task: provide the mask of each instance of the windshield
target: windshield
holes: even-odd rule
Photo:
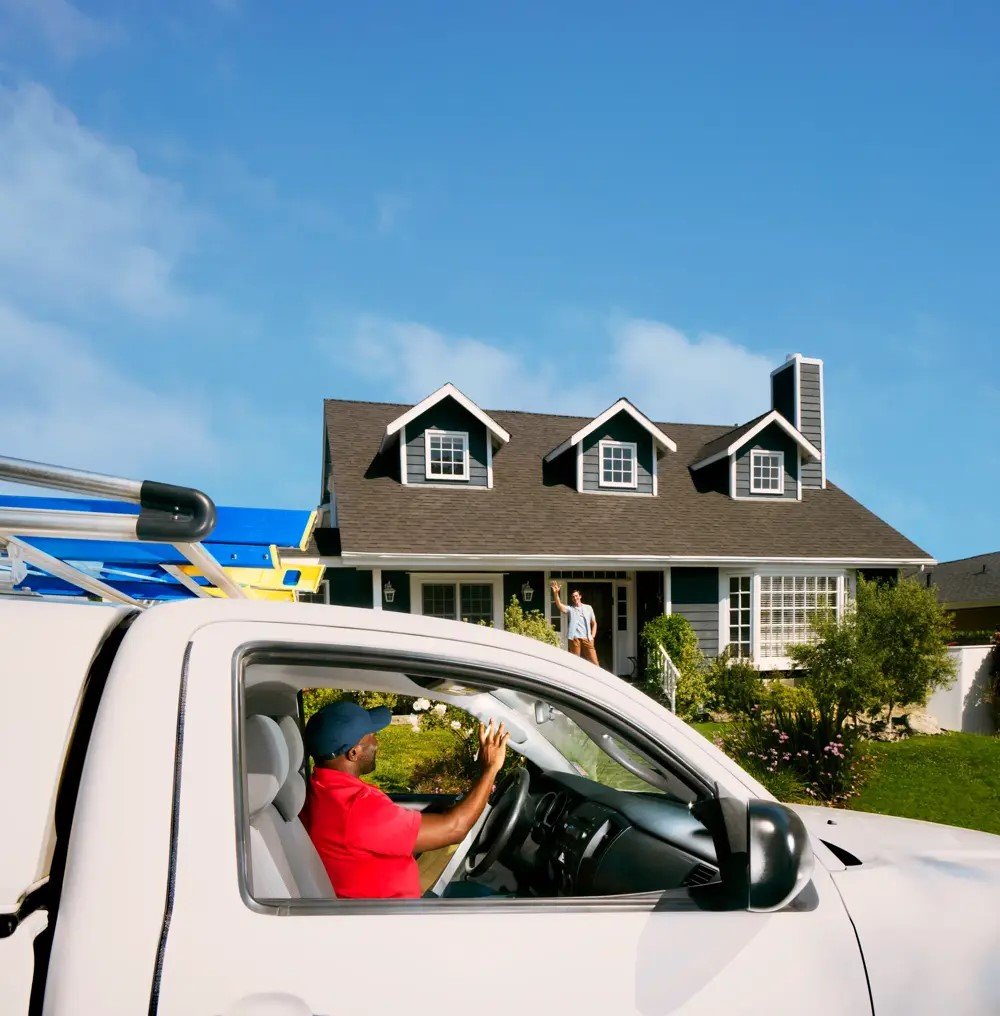
[[[548,703],[513,692],[494,693],[528,719],[539,733],[582,775],[612,789],[628,791],[665,793],[671,781],[663,776],[651,762],[631,746],[626,747],[599,724],[589,722],[587,730],[571,716]]]

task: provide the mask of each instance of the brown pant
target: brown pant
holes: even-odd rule
[[[572,638],[568,640],[568,651],[577,656],[581,656],[585,659],[594,664],[599,666],[599,663],[593,640],[580,638]]]

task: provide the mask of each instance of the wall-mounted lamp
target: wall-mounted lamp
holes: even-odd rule
[[[529,603],[533,600],[534,589],[527,580],[521,588],[522,602]]]
[[[396,591],[388,579],[383,586],[383,591],[384,599],[387,604],[393,603]]]

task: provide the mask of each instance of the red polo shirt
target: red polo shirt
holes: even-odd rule
[[[421,896],[418,870],[413,851],[421,822],[421,813],[403,808],[393,802],[380,790],[351,775],[333,769],[317,768],[312,775],[302,820],[323,862],[337,896],[345,898],[415,898]]]

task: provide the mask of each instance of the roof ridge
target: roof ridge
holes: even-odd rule
[[[501,413],[512,415],[542,416],[555,419],[584,420],[596,419],[596,415],[556,413],[514,409],[500,409],[480,407],[484,413],[491,414]],[[351,399],[324,397],[324,403],[335,403],[345,405],[361,405],[395,407],[404,407],[412,404],[404,402],[392,402],[377,400]],[[721,423],[701,423],[677,421],[659,421],[647,416],[648,419],[658,427],[709,427],[713,428],[728,427],[730,431],[746,424],[740,424],[733,426]],[[764,412],[749,422],[754,422],[768,413]]]
[[[940,561],[932,567],[935,568],[950,564],[955,564],[987,557],[1000,557],[1000,550],[982,553],[945,561]]]

